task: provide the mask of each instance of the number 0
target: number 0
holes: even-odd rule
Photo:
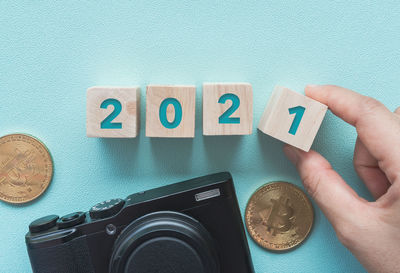
[[[292,124],[289,130],[289,133],[293,135],[295,135],[297,131],[303,116],[304,112],[305,112],[305,108],[301,106],[296,106],[298,107],[289,108],[289,113],[290,115],[295,114]]]
[[[178,127],[181,122],[182,118],[182,107],[180,103],[177,99],[173,98],[168,98],[164,100],[163,100],[160,106],[159,111],[159,119],[163,126],[169,129],[173,129],[177,127]],[[174,120],[171,122],[168,121],[167,116],[167,108],[171,103],[174,107],[175,113]]]
[[[101,103],[100,108],[105,109],[107,109],[111,104],[114,108],[114,109],[111,113],[111,114],[106,117],[101,123],[101,129],[121,129],[122,127],[122,123],[114,123],[112,122],[120,113],[122,109],[122,105],[121,104],[118,100],[114,99],[107,99]]]

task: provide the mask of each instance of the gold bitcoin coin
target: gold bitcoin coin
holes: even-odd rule
[[[31,136],[23,134],[13,134],[4,136],[0,138],[0,200],[11,203],[25,203],[34,200],[44,192],[50,184],[53,174],[53,163],[49,152],[44,144],[35,138]]]
[[[271,250],[278,251],[289,250],[299,245],[308,235],[313,225],[314,215],[312,204],[308,198],[302,190],[293,184],[285,182],[271,182],[258,189],[251,197],[247,205],[245,215],[246,224],[248,232],[255,242],[264,248]]]

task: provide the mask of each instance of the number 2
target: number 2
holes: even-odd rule
[[[228,100],[232,101],[232,105],[219,117],[219,123],[222,124],[239,124],[240,122],[240,117],[230,117],[238,108],[240,105],[240,100],[238,96],[234,94],[230,93],[226,93],[228,94],[225,94],[219,98],[218,103],[224,104]]]
[[[122,105],[121,104],[118,100],[114,99],[106,99],[101,103],[100,108],[105,109],[107,109],[109,105],[113,106],[114,110],[101,122],[101,129],[121,129],[122,127],[122,123],[118,122],[119,123],[113,122],[115,123],[112,122],[120,113],[122,109]]]
[[[289,113],[290,115],[295,114],[292,124],[289,130],[289,133],[293,135],[295,135],[297,131],[303,116],[304,112],[305,112],[305,108],[301,106],[295,106],[297,107],[289,108]]]

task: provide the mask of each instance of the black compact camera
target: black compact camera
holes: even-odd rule
[[[111,199],[97,204],[91,208],[89,212],[75,212],[59,218],[56,214],[37,219],[30,224],[29,231],[26,235],[26,243],[33,271],[37,273],[85,273],[100,272],[123,273],[254,273],[240,212],[231,175],[227,171],[194,179],[130,195],[125,199]]]

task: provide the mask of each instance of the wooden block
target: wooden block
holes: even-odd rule
[[[92,87],[87,90],[87,120],[86,124],[88,137],[115,138],[133,138],[137,136],[139,131],[140,115],[140,87],[99,87]]]
[[[287,88],[283,87],[275,87],[272,95],[265,109],[262,117],[257,128],[262,131],[262,132],[287,143],[308,152],[311,146],[324,117],[328,107],[312,99],[298,93],[294,92]]]
[[[253,117],[253,93],[251,84],[247,83],[203,83],[203,135],[248,135],[252,133]]]
[[[185,138],[194,137],[195,129],[195,106],[196,86],[175,86],[153,85],[148,85],[146,93],[146,137],[162,137]]]

